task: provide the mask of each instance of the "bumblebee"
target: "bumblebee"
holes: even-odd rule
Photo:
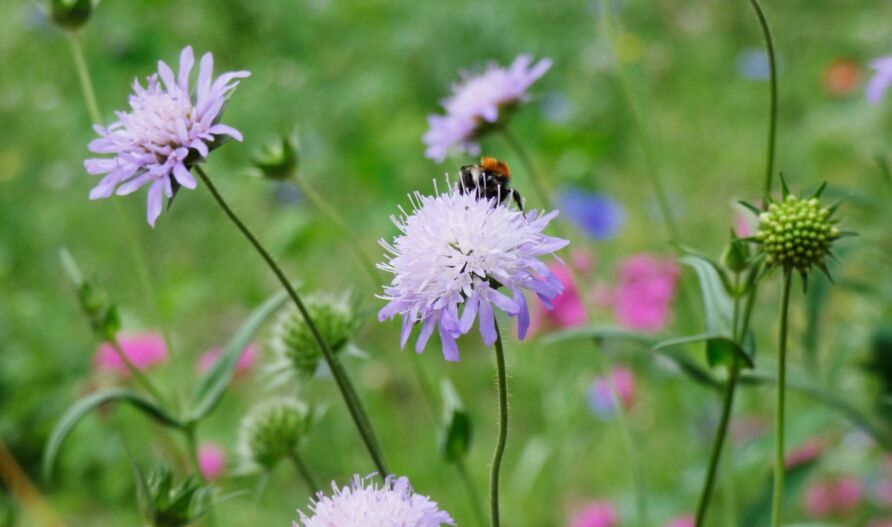
[[[510,169],[503,161],[490,157],[482,157],[479,164],[461,166],[461,176],[459,188],[460,193],[476,192],[477,198],[482,197],[488,199],[494,198],[500,203],[504,202],[510,195],[520,210],[524,211],[522,197],[519,192],[510,187]]]

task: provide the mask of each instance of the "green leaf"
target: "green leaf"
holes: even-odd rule
[[[643,345],[641,346],[651,347],[658,341],[654,336],[627,330],[611,326],[586,326],[588,327],[575,328],[559,331],[549,335],[542,340],[543,345],[552,345],[576,340],[591,339],[610,341],[624,341]]]
[[[441,384],[444,404],[444,419],[440,441],[440,452],[444,459],[451,462],[459,461],[466,456],[472,442],[473,432],[472,422],[459,397],[453,385],[448,379],[444,379]]]
[[[725,336],[706,333],[702,334],[666,340],[653,347],[654,352],[669,348],[702,342],[706,344],[706,355],[707,361],[711,367],[724,366],[731,367],[737,360],[742,361],[742,365],[750,368],[754,366],[753,361],[749,354],[735,342],[731,339]]]
[[[44,451],[43,462],[44,475],[47,479],[51,478],[53,469],[62,444],[77,424],[91,411],[103,404],[111,402],[123,402],[128,403],[162,425],[175,428],[182,428],[182,423],[176,418],[172,416],[154,402],[131,390],[120,388],[112,388],[93,393],[77,401],[62,417],[56,424],[51,434]]]
[[[731,321],[732,305],[731,300],[727,292],[731,287],[727,283],[727,279],[723,280],[716,264],[708,259],[695,255],[690,255],[680,258],[681,262],[693,268],[698,277],[704,309],[707,333],[715,335],[731,335]]]
[[[245,322],[241,325],[212,366],[201,378],[192,398],[191,410],[188,416],[188,423],[200,421],[214,410],[222,398],[234,374],[238,360],[242,353],[268,318],[273,315],[288,297],[286,291],[280,291],[270,297],[249,316]]]

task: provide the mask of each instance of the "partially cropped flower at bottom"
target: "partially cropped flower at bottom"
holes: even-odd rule
[[[356,475],[350,485],[340,488],[332,481],[332,496],[327,496],[321,491],[310,504],[307,512],[299,511],[300,519],[293,523],[293,527],[439,527],[445,525],[456,525],[452,517],[428,497],[415,493],[407,478],[389,476],[381,486],[376,485],[371,476],[364,478]]]
[[[165,62],[158,61],[158,74],[148,77],[146,88],[135,80],[129,101],[131,112],[117,112],[118,120],[106,128],[95,124],[94,129],[100,137],[89,144],[89,151],[98,154],[109,154],[113,156],[85,160],[85,168],[90,175],[106,174],[90,194],[90,199],[108,198],[113,194],[127,195],[148,184],[147,222],[153,227],[163,208],[163,197],[172,198],[179,187],[196,188],[196,181],[190,173],[191,166],[202,160],[227,137],[242,141],[242,135],[232,127],[219,123],[226,100],[236,87],[239,79],[250,75],[247,71],[228,72],[213,80],[213,56],[208,52],[201,58],[197,84],[193,92],[189,87],[190,75],[195,62],[192,47],[186,47],[181,52],[179,70],[177,76]]]
[[[651,332],[660,331],[668,322],[671,303],[675,295],[680,271],[674,261],[647,254],[640,254],[629,258],[621,263],[619,274],[619,283],[615,290],[615,316],[620,325],[626,328]]]
[[[160,334],[152,332],[145,333],[126,334],[118,336],[118,342],[125,356],[138,370],[144,370],[152,366],[167,362],[168,354],[164,339]],[[111,343],[104,343],[98,349],[95,358],[95,366],[98,371],[111,373],[122,376],[129,376],[130,371]]]
[[[225,452],[219,445],[212,443],[204,443],[199,446],[197,454],[199,468],[205,480],[211,481],[217,479],[222,476],[225,470],[226,461]]]
[[[456,338],[470,331],[476,319],[485,345],[492,345],[497,339],[494,307],[517,319],[517,336],[523,340],[529,325],[529,310],[523,291],[532,291],[550,307],[553,299],[563,291],[560,281],[540,258],[566,246],[570,242],[543,234],[549,222],[558,214],[556,210],[543,215],[537,210],[523,212],[498,203],[495,199],[478,199],[474,193],[460,193],[455,185],[446,192],[428,196],[413,194],[413,213],[391,218],[401,232],[392,243],[380,241],[390,259],[377,267],[395,275],[380,297],[389,303],[378,313],[379,321],[402,315],[401,345],[405,346],[416,323],[422,325],[415,349],[421,353],[435,329],[439,332],[445,358],[451,362],[460,359]]]
[[[616,508],[611,503],[604,501],[594,501],[574,513],[570,522],[569,527],[616,527],[618,523]]]
[[[257,346],[253,344],[249,344],[242,352],[236,364],[236,374],[241,375],[246,374],[254,365],[258,358],[259,352]],[[207,351],[200,356],[196,364],[196,370],[200,373],[205,373],[217,362],[223,350],[221,347],[216,347]]]
[[[630,408],[635,401],[635,385],[634,374],[626,368],[618,367],[610,371],[608,375],[602,376],[595,379],[588,391],[588,402],[591,410],[595,416],[604,419],[612,417],[616,414],[616,398],[621,403],[624,409]]]

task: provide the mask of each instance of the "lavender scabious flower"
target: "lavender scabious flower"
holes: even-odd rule
[[[99,137],[89,144],[89,151],[98,154],[109,154],[113,156],[87,159],[84,166],[90,175],[106,174],[90,194],[90,199],[108,198],[113,194],[127,195],[146,185],[150,185],[148,193],[147,222],[153,226],[163,207],[163,196],[171,198],[179,187],[194,189],[197,182],[190,173],[190,167],[203,159],[228,136],[239,141],[243,139],[239,131],[219,122],[226,100],[239,83],[236,79],[248,77],[250,73],[246,71],[228,72],[213,80],[213,56],[207,52],[201,59],[197,85],[194,97],[190,93],[189,82],[195,56],[190,45],[181,51],[178,76],[163,60],[158,62],[158,73],[148,77],[146,88],[134,79],[129,112],[116,112],[118,120],[107,127],[93,125]]]
[[[873,104],[879,103],[890,86],[892,86],[892,56],[888,56],[872,61],[870,65],[875,73],[868,83],[866,90],[868,101]]]
[[[367,481],[371,478],[362,478],[356,475],[348,487],[338,488],[337,484],[332,482],[333,495],[327,498],[321,491],[310,507],[311,517],[299,510],[301,520],[293,523],[293,527],[438,527],[456,524],[448,513],[439,509],[438,505],[427,497],[415,494],[406,477],[395,478],[390,475],[381,487]]]
[[[540,258],[567,245],[569,241],[544,235],[543,230],[558,213],[554,211],[541,215],[539,211],[531,210],[524,214],[515,209],[499,204],[496,199],[478,199],[474,193],[461,193],[456,185],[445,193],[426,197],[417,192],[411,197],[414,212],[392,220],[401,232],[392,243],[380,240],[388,254],[388,262],[378,264],[379,268],[394,274],[392,282],[379,297],[390,302],[378,313],[379,321],[401,314],[403,318],[401,345],[405,346],[416,322],[422,325],[415,349],[421,353],[435,328],[439,331],[444,357],[449,361],[458,361],[459,354],[455,339],[469,332],[478,316],[480,332],[486,345],[492,345],[497,337],[493,306],[518,319],[517,334],[523,340],[529,326],[529,311],[522,289],[533,291],[550,309],[551,300],[564,290],[560,281]],[[513,294],[510,298],[497,290],[502,287]]]
[[[463,151],[473,155],[479,155],[480,147],[477,141],[485,131],[503,123],[512,109],[527,99],[527,90],[532,84],[546,73],[551,66],[550,59],[543,59],[533,65],[530,55],[520,55],[507,69],[491,63],[484,72],[476,75],[465,74],[461,82],[452,86],[452,95],[441,101],[446,115],[429,115],[428,120],[430,127],[422,138],[427,146],[426,157],[441,163],[451,150]]]
[[[590,237],[597,240],[607,240],[615,237],[624,221],[624,212],[622,206],[607,196],[588,192],[577,188],[568,188],[561,191],[558,197],[558,201],[568,218]]]

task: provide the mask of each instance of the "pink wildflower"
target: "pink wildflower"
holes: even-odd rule
[[[620,325],[630,329],[652,332],[660,331],[668,322],[671,302],[674,298],[680,271],[674,261],[647,254],[640,254],[630,257],[620,264],[619,283],[615,292],[615,315]]]
[[[217,479],[225,472],[225,452],[220,446],[212,443],[203,443],[198,450],[198,464],[204,478],[209,481]]]
[[[595,501],[588,504],[572,516],[570,527],[614,527],[618,524],[616,511],[614,507],[611,503],[604,501]]]
[[[243,374],[247,372],[252,368],[256,361],[259,353],[256,345],[250,343],[243,351],[237,362],[236,369],[236,374]],[[215,347],[202,354],[197,361],[196,368],[199,373],[205,373],[217,361],[222,351],[222,347]]]
[[[124,354],[137,369],[144,370],[148,367],[166,362],[167,358],[167,350],[163,337],[157,333],[147,332],[120,336],[118,340]],[[104,343],[98,348],[94,361],[95,367],[98,371],[112,373],[123,376],[129,376],[129,370],[111,343]]]

